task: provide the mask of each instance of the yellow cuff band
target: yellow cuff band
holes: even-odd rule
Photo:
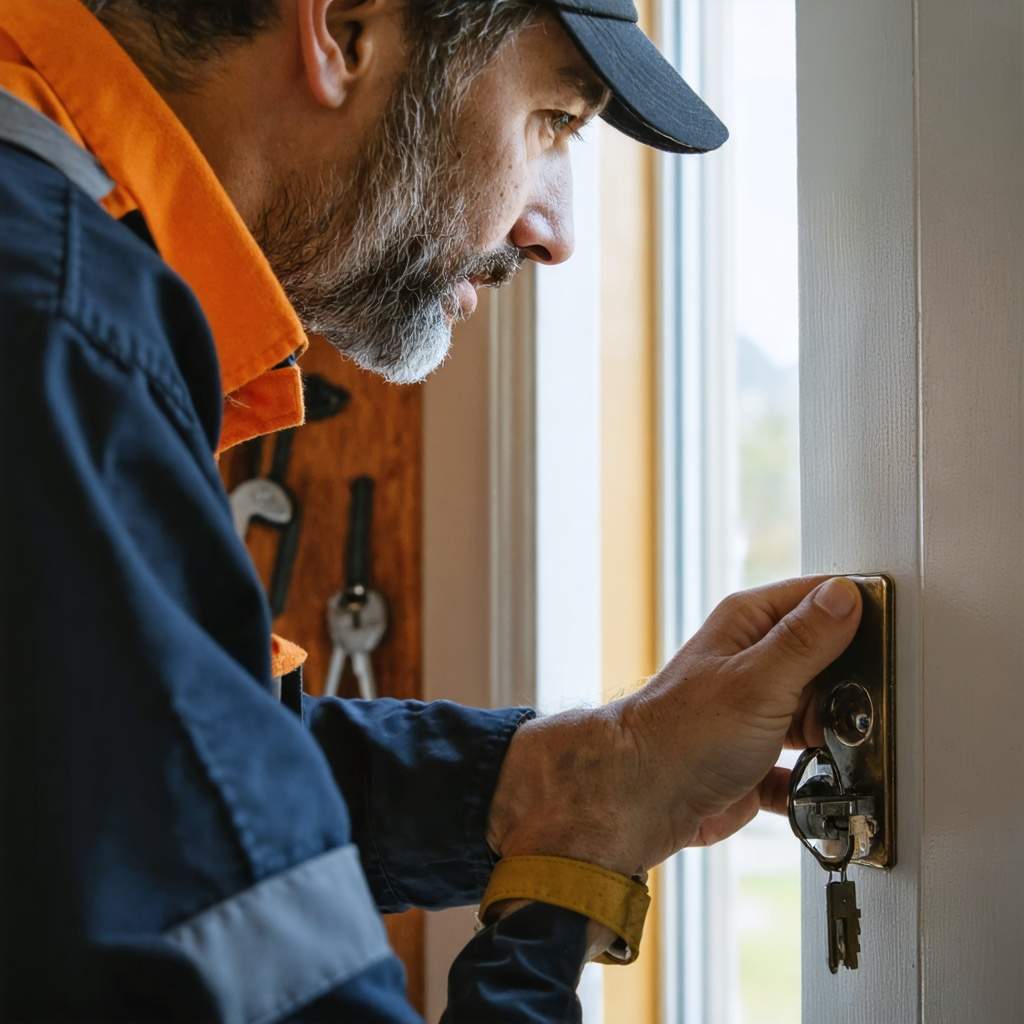
[[[486,923],[489,908],[499,901],[525,899],[547,903],[577,912],[607,927],[625,943],[625,958],[620,958],[607,953],[598,958],[598,962],[610,964],[632,963],[637,957],[650,898],[647,886],[628,877],[591,864],[562,857],[529,855],[504,858],[495,867],[479,908],[479,918]]]

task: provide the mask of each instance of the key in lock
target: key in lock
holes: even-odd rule
[[[847,793],[838,766],[827,748],[816,748],[804,752],[793,769],[789,807],[789,819],[794,832],[828,874],[826,887],[827,953],[826,962],[831,973],[836,974],[840,968],[857,969],[859,965],[861,912],[857,904],[855,883],[847,877],[847,866],[854,855],[863,850],[865,841],[871,843],[874,803],[873,797]],[[832,879],[836,872],[840,877],[837,882]]]
[[[811,684],[816,710],[824,732],[824,743],[818,756],[809,755],[804,765],[816,765],[810,774],[802,766],[800,777],[794,776],[790,793],[797,801],[794,808],[801,818],[793,829],[820,848],[836,847],[838,830],[851,837],[850,860],[855,864],[887,869],[895,864],[895,592],[893,581],[884,575],[850,577],[861,591],[863,612],[858,632],[846,650]],[[816,795],[844,798],[847,805],[820,807],[802,801]],[[811,773],[826,778],[801,792]],[[831,819],[830,831],[825,835],[823,818]]]
[[[804,752],[793,769],[790,788],[789,817],[792,830],[827,874],[825,907],[827,920],[827,966],[834,975],[841,968],[859,968],[861,912],[857,904],[855,882],[846,875],[850,863],[890,869],[895,861],[894,772],[894,586],[887,576],[854,576],[863,600],[863,613],[858,632],[846,651],[812,684],[826,744]]]
[[[847,792],[835,761],[827,748],[814,748],[803,753],[793,769],[789,805],[789,819],[793,832],[809,850],[822,867],[830,871],[839,871],[853,859],[864,856],[870,851],[871,838],[877,830],[874,816],[875,802],[872,796]]]

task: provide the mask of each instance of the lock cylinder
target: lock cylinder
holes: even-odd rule
[[[851,645],[812,683],[825,741],[824,746],[803,752],[792,774],[789,812],[792,829],[824,868],[837,872],[850,862],[887,869],[895,864],[894,587],[888,576],[850,576],[861,591],[863,608],[861,623]]]

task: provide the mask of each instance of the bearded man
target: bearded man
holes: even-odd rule
[[[478,288],[507,281],[525,260],[556,264],[572,254],[570,139],[597,114],[640,142],[677,153],[702,152],[722,144],[727,132],[642,35],[629,0],[5,0],[0,11],[0,304],[7,529],[3,532],[7,683],[4,699],[5,1020],[412,1021],[400,965],[388,947],[380,912],[481,902],[482,927],[451,968],[448,1021],[578,1020],[575,987],[587,959],[626,963],[637,955],[646,902],[643,873],[679,848],[728,836],[764,806],[785,809],[786,773],[773,767],[783,743],[816,740],[805,685],[849,644],[861,615],[857,589],[846,580],[798,579],[731,598],[641,693],[604,707],[539,718],[529,709],[476,710],[442,703],[304,697],[292,649],[271,642],[267,602],[231,520],[214,455],[239,441],[302,422],[299,357],[308,331],[319,333],[355,362],[396,382],[420,380],[445,358],[453,323],[472,314]]]

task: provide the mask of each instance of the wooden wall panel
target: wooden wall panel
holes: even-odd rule
[[[287,482],[303,506],[303,530],[286,611],[274,621],[273,630],[308,650],[305,678],[308,692],[321,693],[330,652],[325,616],[327,600],[341,587],[351,479],[364,474],[376,478],[372,540],[374,585],[387,597],[391,611],[389,631],[373,660],[379,695],[403,698],[421,698],[422,428],[422,388],[397,387],[358,369],[316,338],[300,363],[305,373],[315,373],[348,390],[353,395],[347,408],[333,419],[306,424],[296,435]],[[406,965],[410,998],[420,1010],[423,1004],[423,923],[421,911],[386,918],[392,944]],[[255,562],[266,583],[275,557],[277,533],[255,524],[247,540]],[[224,455],[222,473],[229,489],[249,475],[245,446]],[[348,672],[343,682],[341,696],[357,696],[353,680]],[[268,469],[274,438],[264,439],[264,473]]]

